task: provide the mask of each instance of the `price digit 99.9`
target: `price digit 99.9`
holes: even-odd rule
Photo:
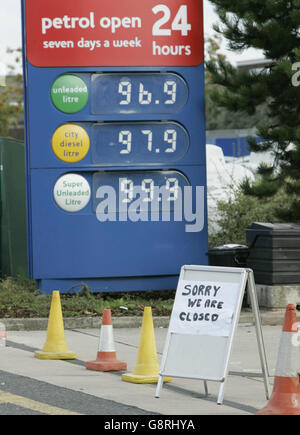
[[[122,200],[123,203],[130,203],[135,198],[134,191],[134,181],[129,178],[122,178],[120,181],[120,190],[124,197]],[[165,183],[164,188],[169,194],[165,201],[169,202],[175,202],[178,198],[179,182],[177,178],[173,177],[167,177]],[[154,180],[150,178],[146,178],[141,180],[141,190],[146,194],[142,201],[145,202],[151,202],[154,200],[155,184]],[[162,198],[158,198],[159,202]]]

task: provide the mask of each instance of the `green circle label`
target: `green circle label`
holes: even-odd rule
[[[65,113],[76,113],[83,109],[86,105],[88,101],[89,95],[88,89],[86,83],[79,77],[75,75],[67,74],[61,76],[56,79],[52,86],[51,91],[51,98],[54,105],[57,109]]]

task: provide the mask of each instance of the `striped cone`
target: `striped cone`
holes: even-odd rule
[[[101,330],[100,334],[99,347],[95,361],[86,362],[86,368],[90,370],[99,371],[118,371],[127,369],[127,363],[118,361],[116,357],[116,353],[114,343],[113,331],[111,313],[111,309],[104,309],[102,319],[102,323]]]
[[[298,334],[298,330],[295,306],[291,304],[287,305],[280,343],[273,390],[270,400],[266,407],[256,413],[256,415],[300,415],[300,380],[298,371],[299,345],[297,340]]]

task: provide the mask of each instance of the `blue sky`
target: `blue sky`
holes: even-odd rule
[[[1,10],[0,19],[0,77],[2,74],[3,64],[4,64],[10,61],[10,57],[6,53],[6,48],[16,48],[21,47],[21,23],[20,0],[4,0]],[[218,16],[215,14],[214,9],[209,0],[204,0],[204,27],[206,36],[214,34],[213,33],[212,25],[218,21]],[[225,42],[222,46],[222,51],[233,64],[240,60],[247,60],[261,58],[262,56],[258,51],[253,50],[240,54],[232,53],[226,49],[226,45]]]

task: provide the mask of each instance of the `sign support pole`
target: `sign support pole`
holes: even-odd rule
[[[250,297],[251,305],[255,320],[255,324],[257,339],[258,346],[260,358],[264,381],[265,390],[266,394],[266,399],[269,400],[270,396],[269,377],[269,373],[266,356],[263,338],[260,319],[258,303],[255,285],[253,271],[250,269],[248,269],[248,289]]]

